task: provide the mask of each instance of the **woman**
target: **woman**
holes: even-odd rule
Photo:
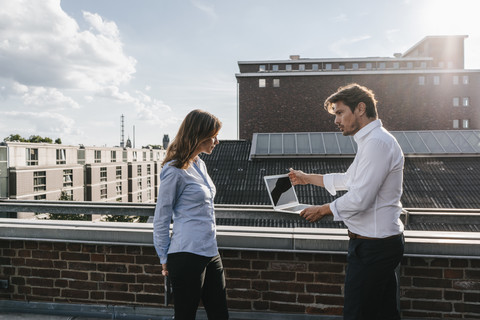
[[[163,162],[160,177],[160,186],[154,221],[154,244],[162,265],[162,275],[170,277],[174,298],[175,320],[195,319],[196,312],[201,298],[209,319],[219,320],[228,319],[228,314],[223,266],[217,248],[214,206],[215,187],[207,172],[205,164],[198,156],[201,152],[210,154],[218,143],[217,135],[222,124],[216,117],[205,111],[193,110],[184,119],[175,138],[168,148],[166,157]],[[173,232],[170,238],[169,227],[173,219]]]

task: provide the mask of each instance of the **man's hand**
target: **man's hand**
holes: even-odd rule
[[[312,206],[305,209],[300,213],[300,216],[304,218],[308,221],[311,222],[315,222],[321,219],[325,216],[333,214],[328,203],[323,205],[319,206]]]
[[[303,185],[308,184],[307,179],[307,174],[300,170],[294,170],[293,168],[289,168],[290,172],[289,171],[288,175],[293,185]]]

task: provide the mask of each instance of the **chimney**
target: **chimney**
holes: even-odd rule
[[[300,59],[300,55],[290,55],[290,59],[293,60],[299,60]]]

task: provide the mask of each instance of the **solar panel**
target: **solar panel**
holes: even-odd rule
[[[252,143],[250,158],[281,157],[303,156],[306,157],[327,157],[331,156],[340,157],[353,157],[357,150],[357,146],[352,136],[345,136],[340,132],[322,132],[308,133],[304,132],[302,133],[254,133]],[[397,139],[405,155],[433,155],[431,156],[464,154],[471,155],[480,155],[480,130],[436,130],[434,131],[394,131],[390,133]]]

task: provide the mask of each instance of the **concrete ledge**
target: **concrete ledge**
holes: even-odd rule
[[[116,223],[75,221],[29,220],[1,218],[0,223],[0,239],[64,242],[71,242],[97,244],[115,244],[149,246],[153,245],[152,231],[154,226],[150,223]],[[331,228],[280,228],[258,227],[218,226],[217,231],[218,244],[221,249],[260,250],[305,252],[318,252],[346,254],[349,240],[345,229]],[[405,231],[406,247],[405,256],[413,256],[458,257],[480,259],[480,233],[471,232]]]

